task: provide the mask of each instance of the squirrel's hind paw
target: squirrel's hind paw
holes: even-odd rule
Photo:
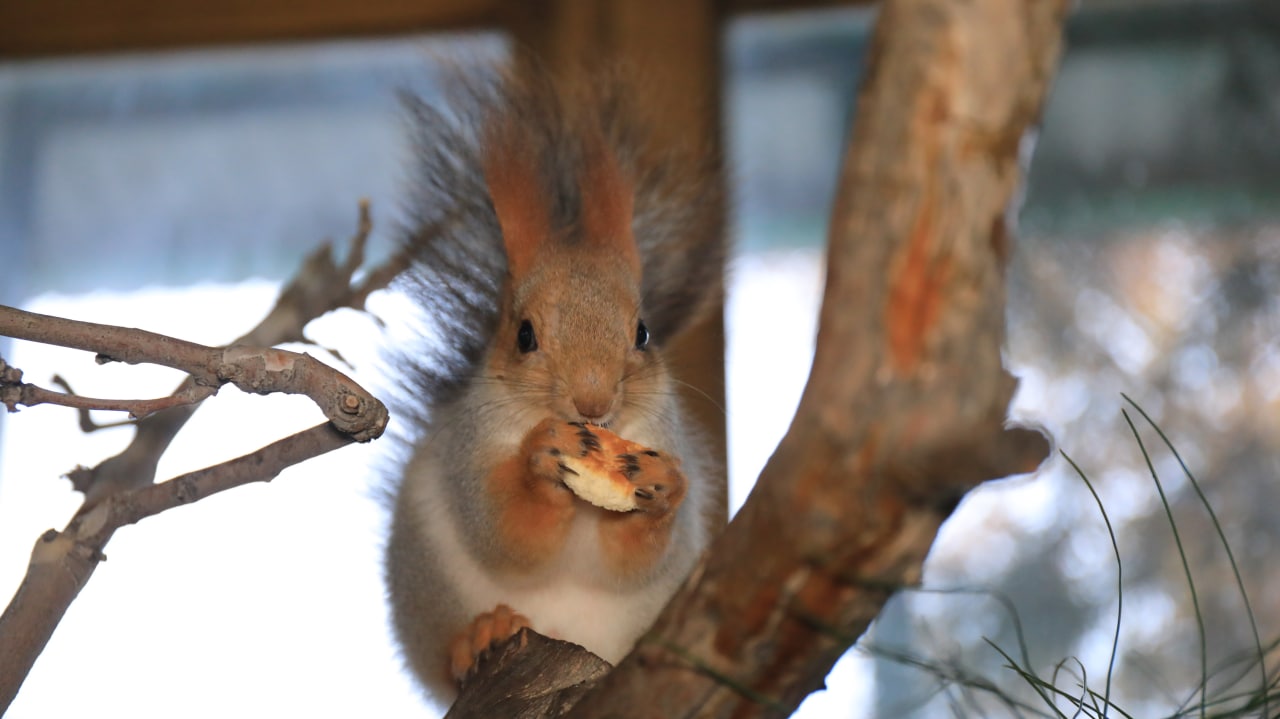
[[[531,627],[529,620],[506,605],[500,604],[491,612],[487,612],[477,615],[463,632],[457,635],[449,645],[451,674],[455,681],[461,682],[473,674],[479,663],[493,646],[504,641],[524,628]]]

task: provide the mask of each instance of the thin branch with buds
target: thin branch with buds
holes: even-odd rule
[[[70,393],[57,392],[21,381],[22,370],[9,366],[0,356],[0,404],[4,404],[10,412],[16,412],[18,405],[30,407],[42,404],[49,404],[84,410],[125,411],[134,419],[139,419],[169,408],[199,402],[217,392],[215,387],[197,387],[188,392],[146,400],[92,398]]]
[[[149,404],[164,404],[170,398],[169,407],[160,406],[143,413],[147,415],[165,408],[196,403],[215,393],[222,384],[231,383],[243,391],[260,394],[283,393],[304,394],[314,401],[337,428],[362,442],[380,435],[388,419],[385,407],[348,377],[307,355],[274,348],[258,348],[242,346],[210,347],[142,330],[53,317],[0,305],[0,335],[95,352],[100,362],[113,361],[157,364],[187,372],[191,381],[185,382],[172,397],[159,400],[100,400],[95,408],[87,398],[70,398],[22,383],[0,385],[0,391],[16,390],[21,404],[39,403],[22,401],[28,395],[71,406],[105,409],[122,409],[131,405],[143,411]]]

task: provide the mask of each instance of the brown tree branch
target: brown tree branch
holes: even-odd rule
[[[354,275],[365,262],[365,249],[372,225],[368,201],[361,201],[356,232],[350,240],[347,261],[340,266],[334,262],[331,246],[326,242],[305,259],[302,268],[284,288],[272,309],[257,326],[229,344],[257,347],[268,347],[288,342],[306,342],[302,329],[312,320],[332,310],[344,307],[363,310],[365,300],[371,292],[386,285],[407,260],[403,253],[395,255],[383,265],[370,271],[360,282],[354,282]],[[186,405],[163,411],[137,422],[134,438],[125,450],[92,468],[78,468],[69,475],[77,489],[85,493],[86,500],[92,502],[114,491],[146,485],[153,482],[158,459],[200,405]],[[174,393],[182,393],[195,385],[195,380],[188,376]]]
[[[526,628],[494,648],[480,665],[476,673],[467,679],[457,700],[446,715],[446,719],[501,717],[505,719],[548,719],[565,715],[581,697],[612,668],[607,662],[577,644],[551,639]]]
[[[231,344],[269,346],[290,342],[308,342],[302,330],[313,319],[339,308],[364,309],[366,299],[371,292],[384,287],[408,265],[409,257],[403,252],[396,253],[382,265],[373,268],[357,282],[355,276],[365,262],[365,251],[372,224],[367,200],[361,200],[357,230],[350,241],[346,260],[341,264],[335,263],[331,245],[325,242],[308,256],[296,276],[281,292],[276,304],[266,318],[255,328]]]
[[[69,606],[105,556],[102,550],[118,528],[158,513],[243,484],[271,480],[285,468],[353,442],[354,438],[325,423],[278,441],[237,459],[134,490],[111,494],[96,505],[86,504],[76,513],[62,532],[50,529],[36,541],[24,579],[0,619],[0,715],[8,707]]]
[[[223,383],[230,383],[246,392],[261,394],[277,393],[304,394],[319,406],[331,423],[360,442],[380,436],[389,418],[385,406],[344,374],[306,355],[279,349],[240,346],[210,347],[138,329],[113,326],[49,316],[0,305],[0,335],[95,352],[100,356],[132,364],[149,363],[166,366],[189,373],[195,385],[183,384],[174,396],[183,400],[179,404],[191,404],[202,393],[213,394]]]
[[[367,202],[361,202],[359,226],[344,265],[336,266],[327,243],[307,258],[300,273],[286,286],[272,311],[258,326],[227,348],[211,348],[143,331],[53,318],[0,307],[0,334],[86,349],[108,359],[165,364],[192,372],[173,395],[182,398],[214,392],[224,382],[232,382],[246,391],[264,393],[281,391],[306,394],[319,404],[330,422],[277,442],[243,457],[154,485],[155,465],[174,437],[198,407],[198,402],[162,410],[136,423],[137,433],[124,451],[93,468],[78,467],[69,474],[75,488],[85,493],[85,502],[63,531],[48,530],[36,544],[25,580],[0,619],[0,715],[6,710],[64,613],[104,556],[102,550],[116,529],[156,513],[249,482],[270,480],[287,466],[355,441],[365,441],[380,435],[388,420],[385,407],[349,378],[306,355],[274,349],[254,349],[290,341],[305,341],[302,328],[312,319],[340,306],[362,309],[368,295],[388,282],[408,260],[401,254],[355,283],[352,278],[364,262],[364,248],[372,225]],[[5,366],[0,374],[0,392],[23,391],[20,371]],[[81,425],[86,425],[86,411],[81,410]]]
[[[941,523],[964,494],[980,482],[1032,470],[1048,455],[1048,441],[1036,431],[1006,427],[1005,417],[1016,383],[1003,369],[1004,273],[1010,241],[1007,221],[1020,177],[1020,153],[1027,130],[1038,116],[1058,56],[1067,0],[886,0],[881,8],[831,226],[826,285],[813,369],[791,427],[743,508],[634,651],[571,709],[574,717],[786,717],[821,683],[832,665],[864,631],[896,589],[919,583],[923,562]]]

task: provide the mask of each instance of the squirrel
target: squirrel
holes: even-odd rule
[[[452,703],[460,682],[490,646],[525,627],[581,645],[613,664],[626,655],[689,573],[709,542],[707,501],[712,462],[677,400],[677,384],[659,349],[715,307],[725,261],[717,162],[709,155],[660,149],[645,131],[634,89],[615,71],[593,81],[564,82],[525,62],[474,74],[458,71],[449,79],[446,110],[407,96],[415,153],[413,215],[403,241],[413,259],[401,282],[433,326],[425,346],[397,351],[398,383],[415,431],[397,468],[384,568],[394,632],[408,666],[437,702]],[[651,450],[627,458],[637,509],[614,513],[586,503],[566,488],[560,455],[597,450],[599,433],[605,429]]]

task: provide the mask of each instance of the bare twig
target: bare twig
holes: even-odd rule
[[[93,420],[90,409],[82,408],[77,408],[80,428],[82,432],[86,434],[101,430],[133,425],[134,421],[130,419],[123,420],[115,422],[99,423]],[[63,392],[69,395],[77,395],[66,379],[55,373],[51,378],[51,382],[61,388]]]
[[[82,541],[95,545],[105,545],[105,540],[98,540],[102,534],[173,508],[195,502],[217,493],[246,484],[270,480],[290,466],[357,441],[352,435],[340,431],[328,423],[323,423],[270,444],[254,452],[205,469],[195,471],[121,495],[114,496],[100,508],[95,508],[85,513],[82,524],[74,526]]]
[[[397,252],[382,265],[372,269],[358,282],[354,276],[365,261],[365,247],[372,224],[367,201],[361,200],[357,231],[350,240],[347,260],[340,265],[334,261],[331,244],[325,242],[308,256],[296,276],[284,289],[272,310],[257,327],[233,343],[257,346],[269,346],[289,342],[308,342],[302,330],[310,320],[339,308],[364,309],[367,298],[373,291],[384,287],[408,265],[409,257],[403,252]]]
[[[196,386],[188,390],[164,397],[146,400],[89,398],[71,393],[59,393],[20,381],[22,374],[17,368],[10,368],[10,373],[0,381],[0,402],[6,406],[9,412],[17,412],[17,405],[32,406],[43,404],[52,404],[82,410],[81,419],[82,430],[91,431],[102,426],[90,423],[86,430],[87,410],[126,411],[135,419],[144,417],[159,411],[182,405],[196,403],[216,393],[217,387]],[[17,372],[15,380],[9,379],[13,372]],[[0,366],[5,362],[0,356]],[[0,305],[0,312],[6,309]]]
[[[229,344],[257,347],[268,347],[288,342],[306,342],[302,329],[312,320],[332,310],[343,307],[362,309],[367,296],[373,291],[386,285],[408,261],[402,253],[395,255],[383,265],[372,270],[357,284],[352,276],[365,261],[364,249],[372,226],[368,202],[360,201],[357,230],[351,239],[347,261],[340,267],[334,263],[331,246],[325,243],[307,257],[298,273],[284,288],[272,309],[257,326]],[[135,436],[126,449],[92,468],[77,468],[71,475],[77,489],[85,493],[86,501],[92,502],[114,491],[145,485],[153,482],[157,461],[199,405],[180,406],[160,412],[137,422]],[[195,385],[195,380],[188,376],[174,393],[182,393]]]
[[[194,380],[194,385],[184,384],[174,396],[180,404],[190,404],[213,393],[221,384],[230,383],[247,392],[265,394],[279,392],[305,395],[314,401],[337,428],[362,442],[380,436],[388,420],[387,410],[379,401],[345,375],[307,355],[279,349],[236,346],[222,348],[205,346],[138,329],[104,325],[38,314],[0,305],[0,335],[96,352],[99,356],[132,364],[147,363],[159,364],[187,372]]]
[[[237,459],[128,492],[115,493],[96,505],[82,507],[62,532],[50,529],[36,541],[24,580],[0,619],[0,715],[9,705],[64,614],[104,557],[103,549],[118,528],[174,507],[188,504],[218,492],[251,482],[268,481],[288,467],[355,441],[326,423],[276,442]]]

